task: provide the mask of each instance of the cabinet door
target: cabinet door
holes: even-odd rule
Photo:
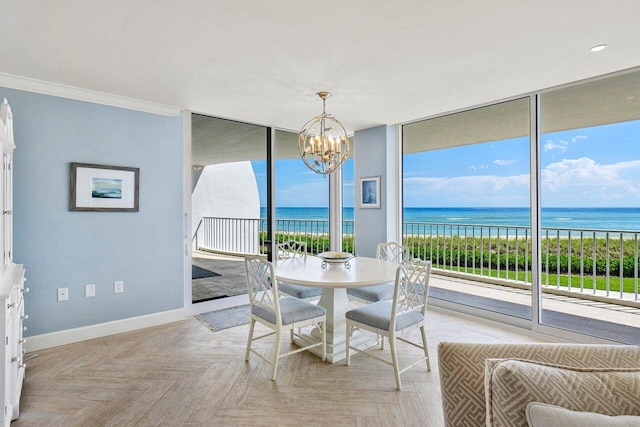
[[[2,230],[3,252],[3,267],[5,267],[11,262],[12,242],[12,164],[10,156],[3,152],[3,158],[2,197]]]
[[[7,181],[8,159],[7,153],[3,151],[2,162],[2,172],[0,175],[0,190],[2,191],[2,195],[0,198],[0,213],[2,213],[2,225],[0,228],[0,240],[2,243],[3,260],[2,265],[2,271],[5,271],[8,264],[8,258],[6,252],[7,225],[6,220],[7,215],[3,213],[6,211],[7,187]]]

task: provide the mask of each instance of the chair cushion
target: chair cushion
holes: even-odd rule
[[[354,309],[346,312],[346,318],[362,324],[368,325],[381,330],[390,331],[390,320],[393,302],[387,301],[381,301]],[[424,317],[420,312],[414,310],[396,316],[396,331],[400,330],[423,321]]]
[[[321,296],[322,288],[310,287],[278,282],[278,290],[291,296],[301,299],[307,299]]]
[[[369,286],[365,287],[349,288],[347,289],[347,293],[355,297],[363,300],[372,302],[385,301],[392,300],[394,296],[394,285],[388,284],[382,284],[384,285]]]
[[[282,324],[286,325],[311,319],[325,315],[327,311],[322,307],[304,301],[294,297],[286,297],[279,299],[280,310],[282,319]],[[271,307],[260,304],[255,304],[252,308],[252,314],[257,316],[272,324],[276,324],[276,319],[275,310]]]
[[[616,416],[610,416],[597,413],[572,411],[562,407],[536,402],[530,402],[526,408],[526,418],[529,427],[544,427],[556,425],[566,427],[627,427],[640,426],[640,416],[635,416],[624,415]]]
[[[487,418],[486,425],[490,427],[527,427],[525,409],[529,402],[540,402],[560,406],[575,411],[595,412],[607,415],[640,415],[640,369],[598,368],[573,368],[551,364],[511,359],[486,359],[485,385]]]

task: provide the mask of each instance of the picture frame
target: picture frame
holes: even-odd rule
[[[81,163],[71,163],[70,211],[129,212],[139,212],[139,168]]]
[[[359,208],[380,208],[380,186],[381,176],[375,176],[373,177],[363,177],[359,178]]]

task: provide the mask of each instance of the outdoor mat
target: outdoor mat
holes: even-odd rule
[[[192,279],[198,279],[212,277],[220,276],[220,274],[194,265],[192,265]]]
[[[250,312],[249,305],[244,305],[235,307],[223,309],[201,314],[199,316],[213,328],[216,330],[220,330],[242,325],[250,323]]]

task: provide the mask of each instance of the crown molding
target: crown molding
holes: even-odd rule
[[[167,116],[175,116],[182,111],[181,107],[160,104],[127,97],[55,83],[0,72],[0,86],[15,89],[81,101],[145,112]]]

